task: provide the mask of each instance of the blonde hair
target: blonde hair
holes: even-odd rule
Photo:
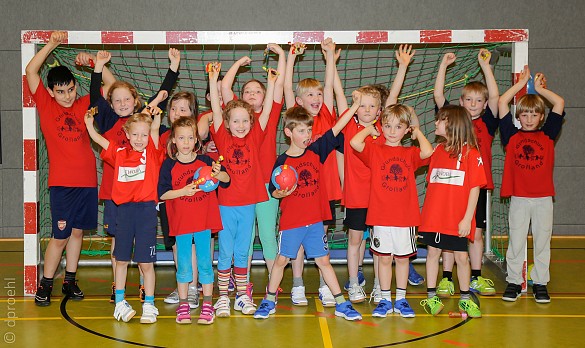
[[[233,100],[228,102],[223,110],[223,116],[224,122],[228,123],[229,125],[231,111],[237,108],[244,108],[248,113],[250,117],[250,122],[251,128],[254,124],[255,119],[254,115],[254,111],[251,105],[248,103],[240,99],[236,99],[238,100]]]
[[[456,157],[460,155],[466,156],[468,154],[462,154],[462,150],[465,145],[467,145],[467,150],[474,148],[478,148],[477,140],[471,118],[468,112],[464,107],[456,105],[446,105],[440,109],[436,116],[436,120],[445,120],[445,138],[439,141],[445,145],[445,150],[450,153],[450,157]]]
[[[149,127],[150,127],[153,121],[151,116],[147,114],[141,113],[134,113],[133,115],[129,116],[127,120],[123,126],[123,129],[128,133],[133,124],[143,122],[143,123],[147,123]]]
[[[405,124],[408,128],[411,124],[411,109],[403,104],[393,104],[383,109],[380,118],[381,125],[387,122],[393,118],[398,118],[399,122]]]
[[[380,105],[381,103],[381,97],[380,90],[373,86],[368,86],[370,85],[366,86],[362,86],[356,90],[362,94],[362,95],[366,95],[371,97],[377,100]]]
[[[486,85],[483,83],[479,81],[472,81],[464,86],[461,92],[461,98],[463,98],[469,94],[472,93],[476,93],[482,95],[482,96],[486,102],[489,98],[489,93]]]
[[[538,95],[534,94],[526,94],[521,97],[518,101],[516,106],[515,117],[519,119],[520,114],[526,112],[533,112],[545,115],[546,107],[544,100]]]
[[[319,81],[313,78],[306,78],[298,82],[296,89],[296,97],[300,97],[306,93],[309,89],[314,88],[319,89],[317,90],[323,91],[323,87]]]
[[[201,140],[199,137],[197,129],[197,121],[192,117],[182,116],[176,120],[172,124],[166,146],[168,156],[176,161],[176,154],[178,153],[178,149],[176,145],[172,140],[175,139],[175,135],[177,128],[185,127],[186,128],[191,128],[195,137],[196,142],[193,151],[194,153],[200,150],[202,145]]]
[[[284,128],[292,131],[296,127],[300,125],[313,126],[313,118],[303,107],[299,106],[295,106],[287,110],[284,117]]]
[[[137,112],[142,106],[142,101],[135,87],[131,84],[125,81],[118,80],[114,82],[108,91],[106,99],[111,106],[112,104],[112,95],[115,89],[121,88],[125,88],[129,90],[134,99],[134,112]]]
[[[374,88],[380,93],[380,97],[381,105],[385,105],[388,97],[389,95],[389,90],[385,85],[381,84],[374,84],[368,86]]]
[[[167,106],[167,116],[170,112],[170,110],[174,102],[184,99],[188,102],[189,108],[191,112],[191,116],[194,117],[197,115],[198,111],[198,106],[196,97],[194,93],[185,91],[181,91],[174,94],[173,95],[169,100]]]

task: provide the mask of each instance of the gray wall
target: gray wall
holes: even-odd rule
[[[554,227],[555,234],[585,234],[585,215],[582,211],[585,194],[585,151],[585,138],[582,133],[585,128],[584,70],[582,65],[585,61],[585,22],[581,19],[585,10],[585,2],[577,0],[563,1],[521,0],[461,1],[419,1],[407,0],[385,1],[318,1],[311,0],[185,1],[172,1],[148,2],[132,0],[99,1],[42,1],[2,0],[0,5],[3,16],[0,26],[0,98],[2,153],[3,161],[0,165],[0,237],[21,237],[23,233],[21,82],[20,31],[36,29],[91,30],[294,30],[455,29],[526,28],[530,30],[529,58],[532,71],[541,71],[547,74],[549,87],[566,99],[567,120],[556,149],[557,157],[555,173],[556,195]]]

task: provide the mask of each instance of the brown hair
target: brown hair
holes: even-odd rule
[[[125,88],[129,90],[134,99],[134,112],[137,112],[142,106],[142,101],[135,87],[131,84],[125,81],[116,80],[112,85],[108,91],[106,100],[112,105],[112,99],[111,101],[112,95],[114,90],[118,88]]]
[[[254,111],[251,105],[248,103],[240,99],[236,100],[233,100],[228,102],[223,110],[223,116],[224,122],[229,124],[230,116],[230,112],[235,109],[238,108],[244,108],[248,113],[250,117],[250,125],[253,126],[254,124],[255,119],[254,115]],[[228,128],[229,131],[229,127],[225,127]]]
[[[241,93],[241,97],[243,97],[243,94],[246,87],[248,85],[255,82],[258,83],[262,90],[265,95],[266,91],[266,88],[264,84],[258,80],[256,79],[252,79],[248,81],[242,86]]]
[[[411,109],[403,104],[393,104],[383,109],[380,118],[381,125],[382,124],[386,123],[389,119],[393,118],[397,118],[400,123],[406,124],[408,128],[411,123]]]
[[[440,109],[436,116],[436,120],[446,120],[445,132],[446,134],[444,139],[440,142],[444,144],[446,151],[450,153],[450,157],[456,157],[460,155],[464,146],[467,145],[468,150],[471,148],[478,148],[477,140],[471,118],[468,112],[464,107],[456,105],[446,105]]]
[[[143,113],[134,113],[133,115],[129,116],[127,120],[123,126],[123,128],[127,133],[129,132],[132,125],[132,124],[142,122],[147,123],[150,127],[153,121],[151,116],[147,114]]]
[[[379,89],[375,87],[371,86],[367,85],[369,86],[363,86],[357,89],[358,93],[359,92],[363,95],[367,95],[374,98],[381,104],[381,95]]]
[[[296,127],[300,125],[313,126],[313,118],[303,107],[299,106],[295,106],[287,110],[284,117],[284,128],[292,131]]]
[[[176,155],[178,151],[176,144],[172,141],[175,137],[175,133],[177,128],[183,127],[192,128],[196,143],[193,152],[199,151],[202,145],[202,143],[197,130],[197,121],[192,117],[182,116],[176,120],[172,124],[166,146],[167,148],[167,153],[170,158],[176,160]]]
[[[176,101],[184,99],[188,102],[192,117],[195,117],[198,113],[198,106],[196,97],[193,92],[181,91],[180,92],[176,92],[169,100],[167,106],[167,115],[169,114],[173,103]]]
[[[374,85],[369,85],[369,87],[375,88],[380,94],[381,105],[385,105],[388,97],[389,95],[389,90],[385,85],[381,84],[372,84]]]
[[[470,93],[474,92],[480,94],[485,100],[486,102],[489,98],[489,93],[486,85],[483,83],[479,81],[472,81],[464,86],[461,92],[461,98],[463,98]]]
[[[526,94],[519,99],[516,106],[515,117],[518,118],[521,113],[528,112],[533,112],[545,115],[546,107],[544,100],[538,95],[534,94]]]

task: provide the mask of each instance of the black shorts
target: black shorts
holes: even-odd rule
[[[118,206],[118,211],[116,231],[116,242],[113,253],[117,260],[122,261],[128,261],[132,260],[138,263],[151,263],[156,261],[156,228],[157,230],[156,204],[153,200],[149,202],[131,202],[122,204]],[[134,250],[134,254],[132,258],[132,250]]]
[[[162,202],[158,203],[159,212],[159,216],[165,249],[166,251],[170,251],[175,244],[175,237],[170,235],[168,217],[166,207],[166,203]]]
[[[468,244],[469,240],[465,237],[461,237],[433,232],[420,232],[419,230],[418,241],[428,246],[431,246],[439,249],[453,251],[464,252],[468,252]]]
[[[476,221],[476,228],[480,228],[484,230],[486,229],[486,218],[487,196],[487,190],[485,189],[480,189],[478,200],[476,207],[475,217]]]
[[[364,231],[366,230],[367,226],[366,224],[367,208],[345,208],[345,214],[344,225],[348,228],[353,230]]]
[[[104,200],[103,223],[103,229],[107,234],[115,237],[116,229],[117,211],[118,205],[112,200]]]
[[[73,229],[92,230],[97,228],[98,196],[97,187],[74,187],[52,186],[49,191],[50,199],[50,205],[52,224],[52,238],[62,240],[70,237]]]
[[[330,220],[327,220],[323,221],[323,225],[328,226],[334,226],[336,222],[336,202],[338,201],[332,200],[328,202],[330,206],[331,216],[332,216]]]

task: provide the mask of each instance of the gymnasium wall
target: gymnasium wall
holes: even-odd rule
[[[585,128],[585,70],[582,65],[585,61],[585,22],[581,17],[585,10],[585,2],[576,0],[562,1],[520,0],[462,1],[396,0],[392,1],[302,0],[273,0],[223,1],[193,0],[150,2],[132,0],[54,1],[28,1],[2,0],[0,5],[3,15],[0,24],[0,102],[2,162],[0,166],[0,238],[23,237],[22,133],[20,31],[36,29],[89,30],[286,30],[364,30],[525,28],[530,30],[529,59],[532,72],[542,71],[547,75],[549,88],[565,98],[567,119],[556,148],[555,182],[557,193],[555,203],[554,234],[585,234],[585,216],[583,212],[585,193],[585,137],[582,133]]]

